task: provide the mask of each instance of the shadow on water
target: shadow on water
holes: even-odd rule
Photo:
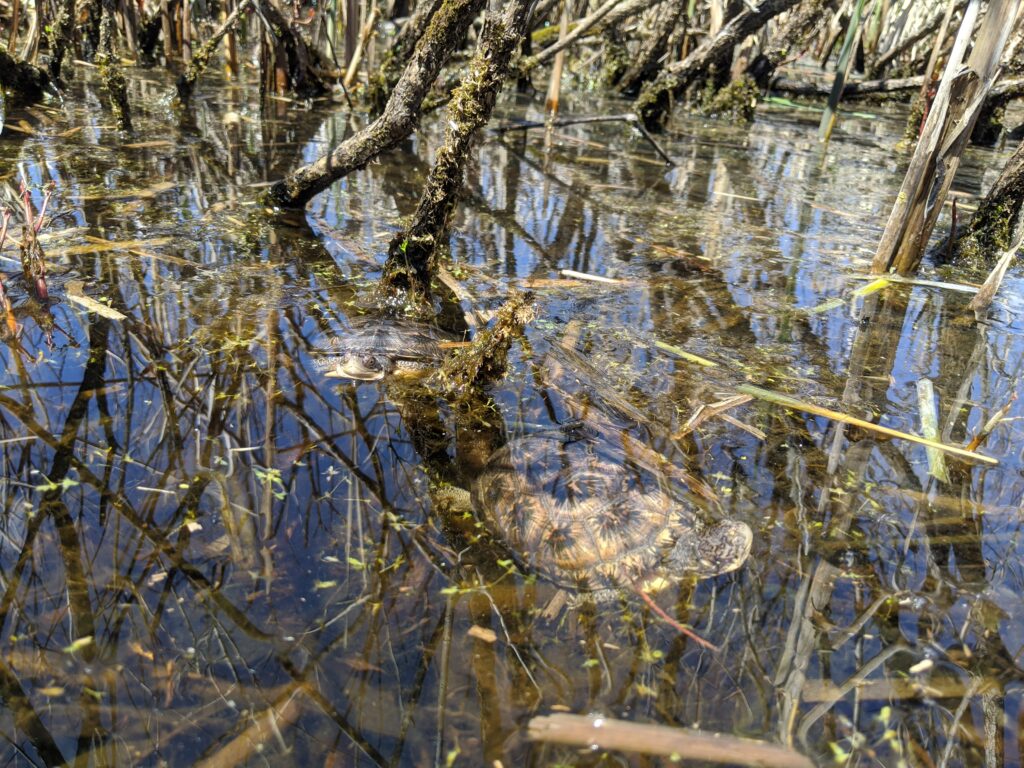
[[[822,762],[852,754],[855,764],[971,765],[1019,762],[1024,628],[1021,511],[1021,402],[981,447],[999,466],[975,467],[947,458],[948,480],[933,477],[923,448],[752,400],[687,428],[699,406],[724,400],[748,380],[906,431],[919,432],[917,382],[934,382],[942,440],[964,445],[1019,386],[1023,322],[1011,297],[982,326],[966,321],[966,297],[935,288],[899,286],[853,301],[900,176],[896,119],[847,120],[848,133],[823,150],[806,124],[782,112],[765,112],[750,130],[686,120],[665,142],[680,166],[670,170],[620,125],[565,129],[549,152],[530,134],[483,141],[452,238],[453,268],[481,310],[494,309],[511,286],[535,290],[541,317],[513,349],[508,377],[468,404],[453,407],[421,381],[341,382],[315,365],[321,340],[342,335],[367,307],[386,241],[416,201],[442,123],[429,121],[415,139],[312,203],[305,225],[270,224],[253,204],[261,185],[351,131],[348,115],[281,101],[256,112],[241,85],[200,92],[193,116],[178,116],[167,103],[171,85],[141,72],[132,83],[140,134],[119,137],[99,108],[98,83],[83,71],[66,104],[27,113],[21,133],[0,138],[4,166],[28,177],[37,203],[52,181],[54,217],[42,233],[55,299],[42,307],[16,279],[17,246],[3,250],[19,332],[4,335],[0,404],[3,516],[0,520],[0,730],[8,762],[185,764],[474,765],[625,764],[625,758],[528,742],[523,725],[534,714],[562,710],[702,728],[791,744]],[[658,603],[721,650],[712,652],[675,631],[634,596],[576,606],[543,574],[525,572],[479,517],[438,502],[438,489],[471,486],[494,451],[522,437],[582,420],[659,460],[672,493],[755,530],[753,553],[740,570],[710,579],[676,578]],[[70,294],[75,280],[124,319],[89,314]],[[992,158],[979,153],[966,163],[967,190],[979,190]],[[560,268],[617,278],[615,286],[566,280]],[[530,115],[531,106],[507,102],[508,115]],[[686,355],[710,358],[718,367],[696,366]]]

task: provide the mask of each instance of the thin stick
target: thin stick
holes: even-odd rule
[[[559,271],[564,277],[587,281],[619,285],[625,282],[618,279],[578,272],[570,269],[562,269]]]
[[[665,152],[635,113],[626,113],[614,115],[551,119],[548,123],[531,121],[498,126],[490,130],[495,133],[505,133],[511,131],[535,129],[533,128],[557,127],[604,122],[626,122],[636,127],[666,164],[673,167],[676,165],[669,155]]]
[[[579,21],[571,33],[563,34],[560,30],[559,41],[543,50],[534,57],[523,62],[524,69],[530,70],[543,63],[559,53],[572,44],[587,32],[616,6],[622,0],[609,0],[589,16]]]
[[[651,610],[674,629],[680,633],[693,640],[700,645],[713,651],[717,652],[719,648],[680,623],[663,610],[643,589],[636,588],[635,591],[651,609]]]
[[[814,768],[814,763],[805,756],[787,747],[763,741],[732,736],[728,734],[704,732],[687,728],[629,722],[598,716],[586,716],[559,713],[531,718],[528,725],[528,737],[533,740],[609,750],[614,750],[672,757],[679,756],[692,760],[769,768]]]
[[[564,48],[559,50],[555,57],[551,72],[545,107],[549,116],[553,118],[558,110],[560,97],[562,73],[564,65],[565,54]],[[562,0],[560,20],[559,42],[563,42],[568,33],[568,16],[569,10],[566,0]]]
[[[902,439],[929,447],[933,447],[963,459],[991,465],[998,465],[998,460],[975,452],[883,426],[836,411],[809,403],[769,390],[747,384],[736,386],[737,391],[787,408],[817,415],[892,437]]]
[[[977,449],[984,440],[999,423],[1005,418],[1014,402],[1017,400],[1017,394],[1014,390],[1006,404],[996,411],[986,422],[971,441],[966,445],[966,449],[973,451]]]

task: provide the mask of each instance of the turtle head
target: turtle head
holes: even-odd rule
[[[389,362],[386,358],[372,355],[348,355],[340,360],[328,375],[339,378],[344,378],[362,381],[371,381],[383,379],[385,375],[390,369]]]
[[[750,526],[741,521],[724,520],[701,530],[680,538],[670,552],[668,558],[669,563],[680,571],[696,574],[698,578],[708,578],[731,572],[743,565],[750,553],[753,537]]]

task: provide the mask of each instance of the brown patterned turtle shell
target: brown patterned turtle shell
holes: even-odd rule
[[[704,579],[740,568],[751,551],[752,531],[746,523],[727,520],[713,523],[696,503],[670,493],[666,476],[632,457],[601,436],[572,440],[560,431],[519,438],[493,453],[472,489],[473,506],[525,567],[558,583],[589,591],[630,588],[653,593],[690,573]]]

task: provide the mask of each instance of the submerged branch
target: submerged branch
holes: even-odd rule
[[[584,747],[673,757],[680,756],[693,760],[768,768],[813,768],[814,763],[805,756],[787,747],[762,741],[678,727],[630,722],[599,716],[587,716],[559,713],[551,715],[535,717],[529,721],[528,731],[529,739]]]

